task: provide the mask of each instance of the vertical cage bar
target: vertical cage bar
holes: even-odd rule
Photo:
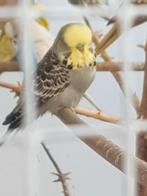
[[[128,88],[129,84],[129,78],[128,71],[132,70],[131,69],[131,67],[129,67],[127,62],[128,60],[127,55],[128,55],[131,48],[129,42],[130,44],[130,41],[127,36],[126,33],[129,29],[131,26],[131,19],[132,21],[131,14],[130,1],[126,1],[122,7],[119,16],[118,21],[119,19],[120,30],[122,34],[123,38],[122,48],[121,48],[123,56],[124,71],[124,75],[122,75],[123,80],[124,90],[126,97],[126,106],[125,117],[126,127],[128,131],[127,145],[128,153],[127,159],[126,159],[124,164],[126,169],[127,181],[126,183],[127,193],[128,196],[135,196],[136,194],[136,179],[135,170],[136,170],[134,162],[130,155],[135,155],[136,149],[136,145],[135,147],[136,141],[135,143],[136,139],[135,133],[133,129],[131,129],[131,126],[133,114],[131,110],[130,111],[130,106],[129,106],[132,101],[132,98],[130,94],[130,89]],[[132,175],[135,178],[131,178]]]
[[[35,69],[33,57],[31,40],[30,33],[31,28],[30,28],[32,17],[32,5],[30,0],[24,0],[20,2],[20,7],[23,14],[19,16],[19,21],[20,19],[19,26],[20,32],[22,40],[21,41],[21,57],[22,69],[24,73],[24,86],[23,99],[25,104],[24,107],[24,117],[25,125],[28,125],[34,120],[36,111],[35,110],[35,99],[32,92],[33,92],[33,79],[34,81],[33,74],[35,70]],[[38,193],[39,176],[39,172],[37,160],[36,155],[35,145],[34,143],[36,142],[34,132],[30,135],[30,134],[26,136],[27,154],[26,164],[27,170],[27,177],[26,175],[27,180],[28,190],[27,189],[28,196],[37,195]],[[29,130],[26,126],[26,133],[31,131],[33,130]]]

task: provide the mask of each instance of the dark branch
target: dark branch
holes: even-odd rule
[[[126,173],[124,165],[124,162],[128,156],[126,152],[124,152],[121,148],[105,138],[105,137],[95,133],[95,130],[80,119],[79,118],[72,110],[68,109],[65,109],[60,111],[57,115],[57,117],[71,129],[72,129],[75,135],[92,149],[99,155],[101,156],[110,163],[124,173]],[[143,184],[141,185],[147,186],[147,163],[133,156],[131,157],[136,167],[138,175],[138,183]]]

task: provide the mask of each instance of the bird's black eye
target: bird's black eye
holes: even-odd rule
[[[93,52],[93,48],[91,47],[89,47],[89,50],[92,54]]]
[[[69,66],[68,64],[68,69],[72,69],[73,67],[73,65],[71,63]]]
[[[65,66],[67,64],[67,60],[65,59],[62,61]]]
[[[89,46],[89,51],[93,53],[95,52],[95,46],[92,42]]]

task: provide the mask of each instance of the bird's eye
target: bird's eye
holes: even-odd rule
[[[89,47],[89,51],[93,53],[93,48],[91,47]]]
[[[84,44],[78,43],[80,44],[77,44],[76,48],[81,52],[83,52],[84,48]]]
[[[92,42],[89,46],[89,51],[93,53],[94,52],[96,48],[94,44]]]

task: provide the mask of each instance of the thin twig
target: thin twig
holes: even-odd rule
[[[66,196],[70,196],[69,189],[67,184],[66,181],[69,180],[69,176],[68,178],[69,173],[62,173],[61,169],[60,168],[55,160],[51,154],[49,150],[44,143],[43,141],[41,144],[44,150],[49,158],[53,164],[57,172],[57,175],[56,173],[52,173],[54,174],[59,178],[53,182],[61,182],[63,190],[64,195]]]
[[[97,71],[108,71],[113,72],[111,71],[116,72],[120,71],[118,72],[122,72],[124,71],[123,67],[124,63],[122,62],[98,62],[97,65]],[[131,69],[127,71],[144,71],[144,63],[142,62],[136,62],[138,63],[134,62],[128,62],[128,65]]]
[[[17,94],[15,95],[19,95],[22,90],[22,87],[20,83],[19,82],[16,84],[12,84],[5,82],[0,81],[0,87],[6,88],[11,90],[13,92]]]
[[[147,15],[138,15],[138,17],[137,15],[133,21],[132,26],[133,27],[134,27],[146,22],[147,22]],[[117,18],[116,16],[112,18],[108,21],[108,25],[114,23],[116,23],[116,27],[118,27],[118,23],[117,20],[118,16]]]
[[[118,32],[116,30],[116,24],[114,24],[114,25],[107,34],[101,41],[99,41],[99,37],[98,33],[94,33],[90,24],[87,18],[85,16],[84,19],[86,23],[91,29],[93,33],[93,40],[96,46],[98,55],[100,52],[101,54],[101,56],[104,61],[110,63],[112,62],[112,58],[109,56],[105,50],[106,46],[104,49],[103,46],[104,45],[106,45],[108,47],[110,44],[107,44],[107,40],[108,42],[108,43],[111,38],[111,36],[114,36],[115,38],[114,34],[116,34],[116,37],[118,36]],[[136,111],[137,115],[138,116],[139,116],[140,110],[140,103],[139,99],[136,94],[135,95],[129,87],[128,86],[128,90],[130,97],[131,97],[133,106]],[[125,94],[124,86],[123,84],[123,80],[120,73],[115,71],[111,71],[112,74],[120,87],[124,94]],[[100,44],[102,45],[102,49],[101,50]],[[111,45],[113,42],[112,40]]]
[[[117,28],[116,24],[113,24],[111,28],[101,40],[100,42],[99,39],[100,37],[96,34],[93,35],[99,38],[96,39],[98,40],[96,41],[100,44],[97,44],[96,50],[98,55],[103,53],[108,47],[114,43],[120,35],[120,33],[118,27]]]
[[[132,100],[132,105],[133,103],[134,108],[136,111],[137,115],[139,115],[140,109],[140,103],[139,99],[136,94],[135,95],[129,87],[128,88],[128,92]],[[123,93],[125,94],[124,83],[122,78],[120,72],[111,71],[111,72],[113,76],[117,82]],[[105,50],[101,55],[101,56],[105,62],[109,62],[110,63],[112,62],[112,58],[110,57],[109,56]]]
[[[107,122],[115,123],[119,123],[120,121],[121,120],[117,117],[112,116],[104,113],[102,112],[98,113],[98,111],[93,111],[78,107],[74,109],[76,113],[86,116],[87,116],[97,119]],[[8,88],[9,89],[13,92],[16,93],[16,94],[18,97],[21,91],[22,91],[22,87],[20,83],[14,84],[7,83],[5,82],[1,82],[0,80],[0,87]]]
[[[147,44],[143,45],[144,44],[138,44],[137,46],[142,49],[146,52],[147,48]]]
[[[120,118],[110,115],[106,114],[105,113],[91,110],[79,107],[77,107],[74,109],[76,113],[82,115],[96,119],[101,120],[106,122],[115,123],[120,123],[121,119],[120,121]]]
[[[117,18],[119,17],[113,17],[113,18],[109,20],[108,25],[111,24],[113,24],[110,30],[109,31],[103,38],[99,43],[97,46],[97,54],[100,54],[111,45],[118,39],[122,32],[120,30],[119,26],[120,26],[118,22],[117,23]],[[141,24],[147,21],[147,16],[145,15],[141,15],[143,16],[137,16],[134,20],[132,26],[133,27]],[[85,22],[89,25],[89,24],[84,17]]]

